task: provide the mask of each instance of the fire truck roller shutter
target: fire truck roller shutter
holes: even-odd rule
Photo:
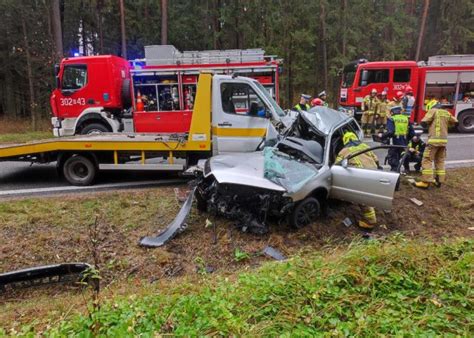
[[[121,95],[122,99],[123,109],[127,109],[131,107],[132,103],[131,90],[131,80],[129,79],[124,79],[122,83],[121,91]]]

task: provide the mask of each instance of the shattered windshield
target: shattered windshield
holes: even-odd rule
[[[331,108],[320,106],[316,106],[318,107],[314,107],[307,112],[303,111],[301,113],[303,117],[319,131],[327,135],[328,135],[331,129],[344,121],[348,119],[348,117],[345,113],[331,109]]]
[[[276,148],[270,147],[266,147],[264,150],[264,177],[272,182],[277,184],[286,189],[288,193],[293,193],[301,189],[303,186],[317,175],[318,171],[315,167],[307,163],[301,162],[292,158],[288,155],[278,151]]]

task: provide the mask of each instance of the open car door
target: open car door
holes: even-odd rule
[[[348,166],[343,161],[342,165],[334,165],[331,167],[332,181],[332,186],[329,197],[333,198],[383,209],[386,210],[391,210],[395,190],[397,186],[400,174],[395,172],[386,172],[382,170],[357,168]],[[381,148],[385,148],[388,146],[381,146],[367,149],[352,155],[348,158],[351,158],[374,149]]]

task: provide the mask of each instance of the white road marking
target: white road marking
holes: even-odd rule
[[[474,163],[474,159],[469,159],[467,160],[455,160],[445,161],[446,164],[465,164]]]
[[[17,195],[42,194],[48,193],[69,192],[91,191],[98,190],[118,188],[138,188],[148,186],[158,186],[170,184],[183,183],[183,179],[169,179],[167,180],[158,180],[137,182],[125,183],[114,183],[97,185],[87,186],[70,186],[52,187],[42,188],[22,189],[8,190],[4,191],[0,191],[0,197],[9,197]]]

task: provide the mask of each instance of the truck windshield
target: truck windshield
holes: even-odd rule
[[[285,112],[282,109],[276,102],[271,95],[263,85],[257,81],[253,81],[260,90],[262,94],[272,106],[276,113],[281,117],[285,116]]]
[[[349,64],[344,67],[343,71],[342,84],[342,88],[347,88],[352,86],[355,78],[357,68],[357,64]]]

